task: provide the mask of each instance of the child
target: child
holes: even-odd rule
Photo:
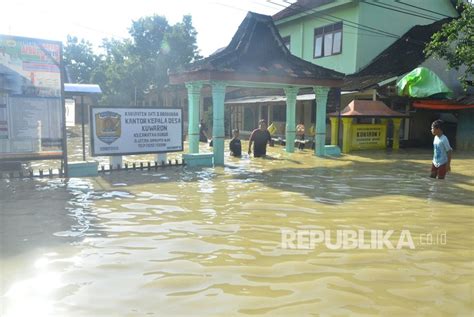
[[[438,177],[438,179],[444,179],[447,172],[450,172],[451,168],[450,169],[451,157],[452,149],[447,138],[443,133],[442,125],[444,121],[440,120],[437,120],[432,123],[431,130],[432,134],[435,136],[433,141],[434,153],[432,164],[431,173],[430,177],[434,178]]]
[[[305,128],[303,123],[301,121],[296,127],[296,135],[299,140],[301,140],[301,142],[298,142],[298,148],[301,150],[303,150],[305,146],[304,140],[305,138]]]
[[[229,145],[230,151],[230,155],[237,157],[240,157],[241,155],[241,141],[239,138],[239,131],[238,129],[234,129],[233,132],[233,137],[230,142]]]

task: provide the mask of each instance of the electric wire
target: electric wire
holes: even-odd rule
[[[284,2],[290,4],[290,6],[285,6],[281,4],[274,2],[271,0],[265,0],[268,2],[290,9],[297,13],[303,13],[308,11],[320,18],[324,19],[331,22],[336,22],[343,21],[345,26],[373,33],[379,35],[388,37],[396,39],[400,39],[402,36],[379,29],[344,19],[326,13],[322,13],[313,9],[309,9],[302,6],[298,3],[291,3],[287,0],[281,0]],[[410,38],[410,42],[424,46],[425,44],[424,42],[411,39]],[[322,16],[327,16],[337,20],[331,20]],[[362,2],[366,2],[365,0],[361,0]],[[434,20],[439,21],[439,18]],[[390,9],[389,7],[384,9]],[[410,14],[405,12],[403,13]]]
[[[451,16],[431,10],[421,7],[417,6],[404,2],[400,0],[395,0],[395,2],[411,7],[421,10],[423,10],[432,13],[437,14],[444,17],[448,18],[452,17]]]

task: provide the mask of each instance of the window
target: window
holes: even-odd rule
[[[285,122],[286,120],[286,105],[274,105],[273,107],[273,111],[272,120],[274,121],[281,122]]]
[[[256,123],[255,109],[251,106],[247,106],[245,107],[244,108],[244,118],[243,127],[245,131],[253,131],[256,127],[255,121]]]
[[[287,49],[291,51],[291,38],[290,36],[287,36],[282,38],[283,39],[283,43],[287,48]]]
[[[342,21],[334,24],[328,25],[314,30],[314,58],[334,55],[342,53]]]

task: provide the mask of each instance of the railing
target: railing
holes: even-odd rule
[[[121,171],[133,171],[140,170],[138,171],[149,170],[157,170],[162,168],[169,167],[185,166],[184,160],[179,161],[178,159],[173,160],[169,159],[171,160],[158,162],[159,161],[149,162],[151,161],[141,162],[134,162],[130,164],[129,163],[113,165],[100,165],[98,171],[100,173],[107,173]],[[35,170],[30,168],[26,170],[13,171],[9,171],[5,172],[0,171],[0,179],[31,178],[51,178],[55,177],[64,178],[64,172],[60,169],[41,169]]]

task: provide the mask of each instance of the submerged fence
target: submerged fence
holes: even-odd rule
[[[156,170],[161,168],[172,167],[185,166],[184,160],[179,161],[178,159],[173,160],[159,162],[155,161],[136,162],[113,165],[111,164],[99,166],[98,173],[107,173],[121,171],[133,171]],[[34,169],[30,168],[26,169],[21,169],[14,171],[0,171],[0,179],[30,178],[50,178],[57,177],[62,178],[64,177],[64,173],[62,169],[55,169],[51,168],[47,169]]]

